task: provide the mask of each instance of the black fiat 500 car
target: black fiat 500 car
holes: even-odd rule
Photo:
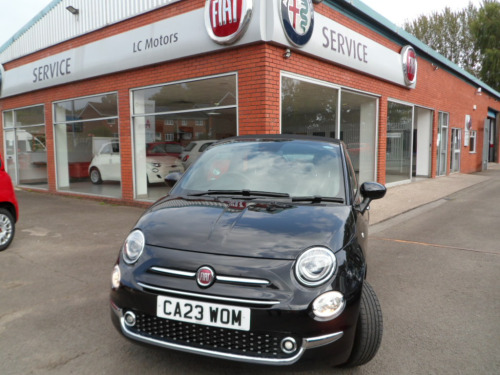
[[[344,143],[332,139],[283,135],[254,136],[228,138],[211,146],[182,176],[175,174],[167,176],[166,181],[177,181],[171,192],[146,211],[125,240],[112,274],[111,315],[116,328],[129,339],[166,348],[215,357],[260,364],[285,365],[294,363],[303,357],[315,354],[335,365],[361,365],[372,359],[378,350],[382,335],[382,315],[376,295],[365,279],[367,272],[367,209],[370,201],[384,196],[386,188],[375,182],[363,183],[359,189]]]

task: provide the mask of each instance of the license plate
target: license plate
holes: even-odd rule
[[[166,296],[158,296],[157,301],[157,316],[161,318],[204,325],[223,328],[228,328],[238,330],[249,331],[250,327],[250,320],[251,312],[250,308],[232,306],[180,299]]]

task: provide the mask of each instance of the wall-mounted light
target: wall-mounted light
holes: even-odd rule
[[[474,111],[478,108],[477,107],[476,105],[473,105],[473,109]]]
[[[480,87],[479,86],[476,92],[477,95],[481,95],[482,92],[482,88]]]
[[[76,8],[70,5],[66,7],[67,10],[74,15],[78,15],[79,13],[79,9]]]
[[[291,57],[291,51],[290,49],[286,49],[284,54],[284,58],[288,59],[289,58]]]
[[[434,71],[438,70],[439,68],[436,64],[432,63],[431,65],[432,65]]]

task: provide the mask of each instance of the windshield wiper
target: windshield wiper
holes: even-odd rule
[[[326,197],[315,195],[317,196],[308,196],[296,197],[292,197],[292,202],[307,202],[316,203],[327,202],[340,203],[344,203],[344,199],[339,197]]]
[[[234,195],[246,197],[262,197],[285,198],[290,198],[289,194],[285,193],[268,192],[262,191],[255,191],[245,189],[241,190],[209,190],[204,192],[191,194],[187,196],[193,196],[216,195]]]

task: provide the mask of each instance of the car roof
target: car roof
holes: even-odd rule
[[[233,137],[223,139],[217,142],[218,144],[242,141],[252,141],[256,142],[261,141],[270,141],[274,140],[279,141],[290,141],[297,140],[306,141],[325,142],[339,145],[343,142],[341,140],[330,138],[317,136],[313,136],[290,134],[259,134],[255,135],[244,135]]]

